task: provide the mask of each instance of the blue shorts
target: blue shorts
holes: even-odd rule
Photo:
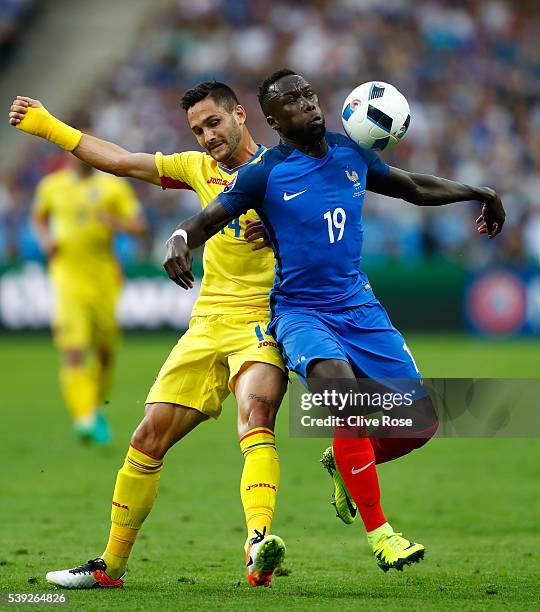
[[[310,365],[313,361],[323,359],[337,359],[347,361],[351,366],[356,378],[417,380],[421,378],[419,371],[402,335],[392,324],[383,306],[375,299],[365,304],[339,312],[323,312],[307,309],[296,309],[278,316],[271,324],[271,331],[280,344],[287,367],[305,380]]]

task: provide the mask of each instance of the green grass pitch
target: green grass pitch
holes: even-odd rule
[[[384,504],[390,523],[428,548],[424,563],[385,575],[375,566],[360,525],[344,526],[334,517],[330,502],[330,480],[317,461],[327,441],[289,439],[286,403],[278,427],[278,442],[282,465],[282,478],[274,529],[288,544],[284,575],[275,578],[271,589],[252,589],[245,584],[243,562],[244,523],[239,496],[239,480],[242,461],[235,434],[235,406],[227,400],[221,420],[204,424],[174,448],[166,459],[158,500],[134,548],[125,590],[69,592],[68,609],[97,610],[438,610],[530,610],[538,606],[540,565],[538,530],[540,513],[539,476],[540,440],[437,439],[413,454],[379,468]],[[75,441],[57,389],[57,357],[46,336],[0,336],[0,368],[2,383],[1,472],[0,591],[33,592],[51,589],[44,580],[45,571],[72,566],[102,553],[108,531],[111,493],[117,469],[121,465],[130,433],[141,418],[145,394],[176,337],[166,334],[128,335],[119,353],[116,382],[109,409],[115,436],[113,446],[105,450],[82,447]],[[533,341],[490,342],[462,337],[411,335],[407,340],[426,376],[463,376],[538,377],[540,345]]]

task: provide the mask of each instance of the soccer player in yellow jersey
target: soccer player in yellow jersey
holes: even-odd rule
[[[113,237],[117,231],[140,235],[146,226],[133,190],[126,180],[100,173],[81,161],[73,158],[69,167],[46,176],[38,185],[32,211],[33,223],[41,246],[48,259],[50,276],[55,290],[55,303],[53,325],[54,341],[61,353],[60,382],[64,399],[73,417],[76,433],[101,445],[109,442],[110,432],[103,412],[97,409],[103,405],[110,378],[114,352],[119,336],[115,310],[121,287],[121,272],[113,252]]]
[[[274,261],[272,252],[268,248],[255,249],[247,242],[260,235],[253,212],[234,220],[207,244],[204,257],[205,276],[189,329],[169,355],[148,395],[144,418],[134,433],[124,464],[118,473],[112,504],[112,524],[108,543],[102,556],[76,568],[47,573],[47,580],[64,588],[123,587],[128,558],[140,527],[153,506],[165,455],[168,449],[203,421],[219,416],[223,401],[230,391],[235,395],[238,407],[238,432],[241,450],[245,459],[240,486],[248,533],[245,545],[247,581],[254,586],[269,585],[274,570],[284,557],[285,547],[282,539],[270,533],[281,469],[275,446],[274,427],[276,415],[286,387],[286,374],[280,353],[273,339],[266,332],[269,319],[268,294],[273,281]],[[10,123],[25,132],[46,138],[98,169],[117,175],[133,177],[164,187],[191,188],[197,193],[203,207],[221,192],[243,164],[257,163],[266,150],[254,142],[246,126],[246,114],[233,91],[223,83],[205,82],[189,90],[182,99],[190,128],[204,152],[188,152],[171,155],[135,153],[72,128],[49,114],[38,100],[18,96],[11,105]]]

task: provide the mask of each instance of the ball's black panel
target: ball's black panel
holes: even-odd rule
[[[390,133],[392,126],[392,118],[388,115],[379,109],[369,104],[367,115],[368,119],[386,131]]]
[[[388,144],[390,137],[384,137],[386,138],[377,139],[373,144],[371,148],[375,150],[381,150],[385,149]]]

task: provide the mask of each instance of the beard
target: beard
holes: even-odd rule
[[[234,156],[242,137],[242,132],[241,125],[237,122],[235,117],[233,117],[233,125],[230,131],[227,136],[226,145],[225,150],[217,156],[211,154],[213,158],[220,163],[224,163]]]

